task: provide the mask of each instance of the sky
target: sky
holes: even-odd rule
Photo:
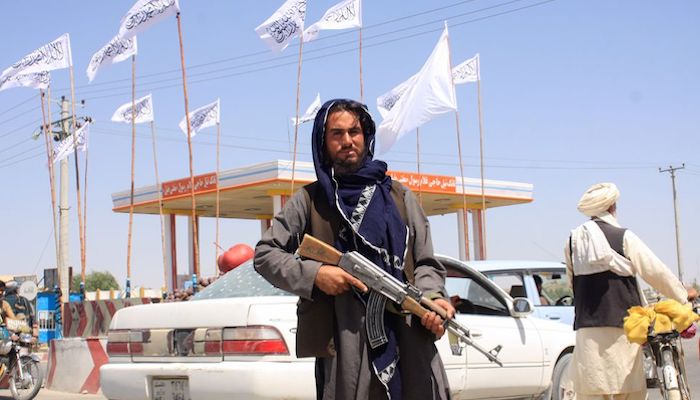
[[[700,134],[700,3],[693,1],[507,0],[363,1],[362,61],[364,99],[377,122],[376,98],[417,72],[430,54],[447,20],[453,63],[481,54],[481,94],[486,178],[534,184],[533,203],[492,209],[487,212],[487,258],[561,261],[568,232],[586,219],[575,208],[584,189],[596,182],[615,182],[622,193],[617,207],[620,224],[633,230],[673,271],[677,272],[673,201],[670,176],[658,169],[685,164],[676,179],[683,275],[687,284],[700,277]],[[282,53],[272,53],[253,30],[282,4],[281,0],[243,1],[180,0],[190,110],[221,98],[221,170],[290,157],[290,117],[295,115],[298,47],[296,41]],[[131,63],[125,62],[103,68],[89,85],[85,72],[90,57],[116,34],[121,17],[132,6],[132,1],[26,1],[5,3],[1,29],[0,68],[6,68],[26,54],[66,32],[70,33],[74,65],[76,99],[85,101],[76,114],[93,118],[88,163],[86,245],[87,271],[111,271],[123,286],[126,276],[128,214],[112,212],[111,194],[130,188],[131,125],[109,122],[114,109],[131,100]],[[39,274],[56,263],[49,184],[43,141],[31,139],[42,118],[38,92],[34,89],[16,88],[0,92],[0,176],[4,189],[0,201],[2,265],[0,274]],[[139,35],[136,68],[137,97],[153,93],[157,129],[159,174],[162,181],[189,176],[186,137],[176,126],[184,115],[176,21],[173,17]],[[359,98],[358,31],[321,31],[321,39],[303,45],[300,104],[302,112],[319,92],[323,100],[338,97]],[[132,286],[160,287],[163,283],[159,217],[135,215],[132,257]],[[459,176],[454,114],[445,114],[421,126],[421,172]],[[461,141],[466,177],[479,178],[479,136],[476,85],[457,86]],[[155,183],[149,126],[137,126],[135,187]],[[458,256],[457,217],[452,214],[430,218],[436,253]],[[195,175],[215,171],[216,129],[200,132],[192,141]],[[261,234],[258,221],[227,220],[220,224],[223,248],[242,242],[254,246]],[[409,134],[385,154],[378,155],[394,170],[416,171],[416,138]],[[205,276],[215,273],[214,221],[201,221],[201,267]],[[74,170],[71,156],[70,261],[78,273],[80,265]],[[52,73],[52,99],[70,95],[68,69]],[[308,0],[307,25],[319,19],[337,0]],[[298,160],[310,161],[310,123],[300,127]],[[178,218],[178,260],[186,260],[186,218]],[[51,104],[56,119],[58,105]]]

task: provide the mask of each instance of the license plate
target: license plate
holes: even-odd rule
[[[152,382],[151,399],[154,400],[191,400],[189,390],[188,377],[183,377],[181,378],[153,378]]]

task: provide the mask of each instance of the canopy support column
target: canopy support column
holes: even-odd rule
[[[172,293],[177,286],[177,263],[176,240],[176,216],[173,214],[166,214],[164,220],[164,228],[166,248],[166,255],[165,253],[167,271],[166,276],[167,280],[165,284],[168,292]]]
[[[467,210],[460,209],[457,210],[458,230],[458,237],[459,259],[465,261],[470,260],[469,253],[468,213]]]
[[[198,256],[198,253],[195,248],[195,243],[199,243],[199,237],[196,237],[197,241],[195,241],[194,231],[199,235],[199,218],[198,216],[193,219],[191,216],[188,216],[188,238],[189,260],[189,266],[188,271],[190,278],[195,272],[195,256]],[[196,265],[199,265],[198,259]]]
[[[472,218],[472,227],[474,251],[475,260],[486,260],[486,239],[484,236],[483,222],[484,220],[484,210],[471,210]]]

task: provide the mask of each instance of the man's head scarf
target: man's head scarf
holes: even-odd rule
[[[595,217],[607,212],[610,207],[617,202],[620,195],[619,191],[614,183],[597,183],[588,188],[579,201],[577,208],[580,212],[589,217]]]
[[[342,99],[334,99],[326,102],[320,109],[315,118],[312,136],[312,150],[315,169],[319,186],[317,190],[322,190],[332,209],[338,212],[342,224],[334,246],[341,251],[357,251],[402,282],[406,281],[403,271],[403,263],[407,241],[407,228],[391,195],[392,179],[386,174],[387,166],[385,162],[373,159],[376,127],[365,105],[352,100]],[[325,138],[325,127],[329,113],[337,111],[333,106],[349,106],[357,115],[363,130],[366,152],[359,169],[351,174],[335,175],[331,161],[326,153]],[[390,392],[392,398],[401,399],[401,383],[398,365],[398,345],[395,329],[396,324],[404,322],[397,315],[385,312],[384,317],[384,328],[389,342],[370,351],[369,357],[374,366],[374,371]],[[368,297],[355,292],[361,302],[366,303]]]

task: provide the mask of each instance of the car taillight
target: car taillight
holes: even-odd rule
[[[148,342],[149,334],[148,330],[131,330],[129,337],[129,353],[133,355],[142,355],[144,348],[144,343]]]
[[[108,332],[107,350],[108,356],[118,356],[141,355],[143,354],[144,343],[149,341],[149,332],[146,330],[113,330]]]
[[[222,334],[223,330],[220,328],[197,328],[194,333],[194,354],[210,356],[221,356],[222,348]]]
[[[273,354],[288,355],[289,351],[283,338],[279,331],[273,327],[265,326],[249,326],[247,327],[224,328],[223,332],[222,351],[224,355],[268,355]]]
[[[129,338],[130,332],[127,330],[112,330],[108,332],[108,339],[106,347],[107,352],[109,356],[129,356]]]

